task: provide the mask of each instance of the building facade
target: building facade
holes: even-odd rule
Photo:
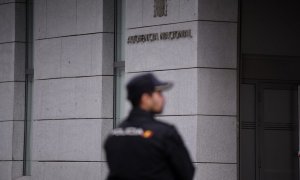
[[[18,179],[23,180],[105,180],[108,170],[102,145],[107,135],[128,113],[130,106],[126,101],[126,93],[124,85],[132,76],[150,71],[160,78],[174,82],[174,88],[165,93],[167,102],[165,110],[158,118],[176,126],[181,134],[188,149],[196,168],[195,180],[253,180],[298,179],[298,139],[299,93],[300,75],[298,71],[300,64],[298,44],[299,20],[296,15],[296,3],[288,4],[272,3],[267,1],[233,0],[26,0],[0,0],[0,180]]]

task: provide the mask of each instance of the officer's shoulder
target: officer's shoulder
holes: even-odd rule
[[[167,122],[165,122],[162,120],[158,119],[154,119],[154,121],[155,125],[163,129],[173,131],[176,129],[175,126]]]

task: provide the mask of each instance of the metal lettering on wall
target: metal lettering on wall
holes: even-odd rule
[[[192,35],[191,30],[181,30],[179,31],[174,31],[157,33],[153,33],[137,35],[129,36],[127,42],[127,44],[133,44],[140,43],[151,42],[161,40],[171,40],[183,38],[192,38]]]
[[[167,16],[167,0],[154,0],[154,17],[158,17]]]

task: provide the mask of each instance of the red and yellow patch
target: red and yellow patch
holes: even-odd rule
[[[147,138],[149,138],[153,136],[153,132],[151,130],[147,130],[143,132],[145,133],[142,134],[142,137]]]

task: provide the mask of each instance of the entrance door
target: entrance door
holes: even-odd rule
[[[241,113],[240,146],[240,174],[241,180],[298,180],[298,109],[297,86],[289,85],[279,85],[259,83],[255,83],[251,84],[241,84]]]

